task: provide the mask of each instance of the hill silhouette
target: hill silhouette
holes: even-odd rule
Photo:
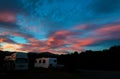
[[[55,57],[59,55],[48,52],[44,52],[37,54],[41,57]]]

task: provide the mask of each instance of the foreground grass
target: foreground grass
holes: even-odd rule
[[[54,70],[47,69],[43,69],[37,68],[39,69],[34,69],[27,71],[21,71],[9,72],[3,76],[0,77],[0,79],[120,79],[120,71],[102,71],[86,70],[79,70],[79,72],[72,72],[68,71],[70,72],[66,71]]]
[[[74,72],[69,72],[56,70],[46,69],[31,69],[33,70],[25,71],[18,71],[14,72],[10,73],[12,72],[5,74],[7,75],[3,78],[7,78],[6,79],[8,78],[17,79],[80,79],[80,73],[76,72],[78,73]]]

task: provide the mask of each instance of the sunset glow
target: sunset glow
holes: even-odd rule
[[[19,52],[23,51],[28,52],[50,52],[60,54],[64,54],[75,51],[80,51],[78,52],[84,51],[89,49],[94,50],[99,50],[100,48],[105,49],[110,47],[114,45],[120,45],[120,1],[118,0],[113,1],[111,0],[106,0],[107,2],[103,0],[88,0],[88,3],[84,0],[4,0],[0,0],[0,50],[9,51],[15,51]],[[103,9],[102,3],[104,3],[104,7]],[[107,6],[111,6],[112,3],[112,8]]]

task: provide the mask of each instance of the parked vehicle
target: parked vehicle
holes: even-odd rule
[[[13,53],[12,55],[8,56],[5,57],[5,62],[4,67],[7,71],[20,70],[27,70],[29,67],[29,62],[27,53],[22,53],[18,52],[20,53]]]
[[[56,68],[57,64],[57,58],[37,58],[35,61],[35,67],[50,68]]]
[[[15,70],[27,70],[29,67],[28,68],[29,62],[27,53],[16,53],[15,66]]]

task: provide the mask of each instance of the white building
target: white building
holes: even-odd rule
[[[35,67],[43,67],[43,68],[56,67],[57,65],[57,58],[37,58],[35,61]]]

